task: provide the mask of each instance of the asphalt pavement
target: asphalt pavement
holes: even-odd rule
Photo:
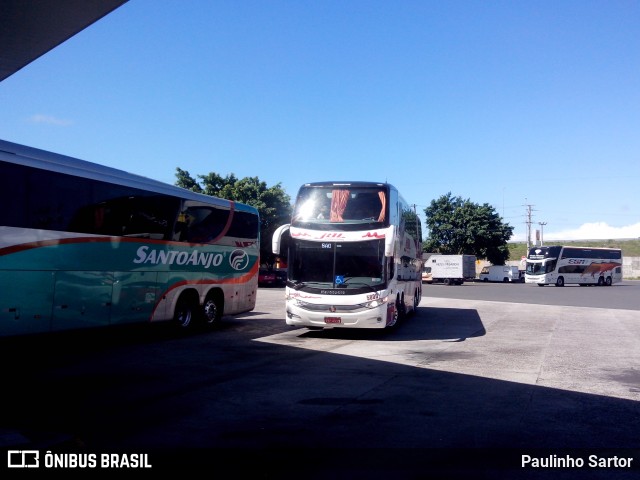
[[[260,289],[255,311],[223,322],[217,330],[178,335],[166,328],[84,333],[2,342],[1,359],[7,366],[3,412],[0,418],[0,439],[7,450],[70,451],[86,454],[135,453],[148,454],[152,472],[197,470],[224,475],[250,473],[262,478],[588,478],[638,478],[640,462],[640,309],[592,307],[587,299],[607,291],[639,297],[640,283],[627,286],[574,289],[586,297],[561,305],[508,301],[517,289],[535,295],[554,295],[564,289],[523,285],[426,286],[418,311],[393,331],[311,331],[284,325],[284,289]],[[484,298],[473,297],[484,289]]]

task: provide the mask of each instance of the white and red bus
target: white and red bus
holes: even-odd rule
[[[413,207],[406,202],[395,187],[387,183],[361,182],[317,182],[301,185],[296,198],[291,223],[280,227],[273,236],[273,253],[287,257],[287,272],[285,317],[288,325],[315,328],[384,328],[393,326],[406,315],[416,310],[421,298],[422,286],[421,224]]]
[[[525,282],[544,286],[550,284],[561,287],[567,284],[608,286],[622,281],[622,249],[569,246],[538,246],[530,249],[526,259]]]

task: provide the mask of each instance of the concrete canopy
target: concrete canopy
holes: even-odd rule
[[[0,82],[117,8],[129,0],[1,0],[0,5]]]

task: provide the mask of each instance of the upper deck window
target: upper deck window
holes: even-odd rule
[[[300,191],[297,199],[296,206],[292,220],[292,225],[311,224],[351,224],[358,225],[374,223],[384,223],[387,217],[387,201],[385,191],[380,188],[358,188],[348,187],[340,188],[332,186],[325,187],[303,187]]]

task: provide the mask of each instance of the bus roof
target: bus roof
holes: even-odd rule
[[[227,207],[234,203],[237,210],[257,213],[257,208],[242,203],[198,193],[173,185],[168,184],[143,176],[80,159],[2,140],[0,140],[0,161],[23,165],[31,167],[110,183],[173,196],[195,201]]]
[[[396,188],[391,185],[385,182],[359,181],[321,181],[317,182],[308,182],[303,184],[302,187],[324,187],[329,186],[344,187],[348,186],[357,187],[387,187]]]

